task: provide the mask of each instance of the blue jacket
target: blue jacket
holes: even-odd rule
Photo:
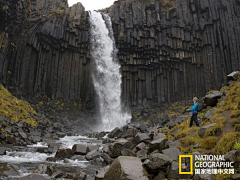
[[[195,102],[192,108],[190,109],[189,110],[189,111],[194,113],[198,113],[197,109],[198,111],[198,102]]]

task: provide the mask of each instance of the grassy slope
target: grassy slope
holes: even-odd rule
[[[226,86],[221,89],[221,91],[226,91],[227,95],[223,97],[217,105],[216,111],[210,120],[203,120],[201,126],[207,125],[212,123],[216,123],[216,125],[208,130],[205,134],[203,138],[200,138],[198,134],[199,127],[188,128],[190,119],[186,119],[182,124],[176,126],[168,133],[168,137],[173,140],[180,139],[181,143],[179,146],[182,152],[189,153],[196,151],[199,151],[200,153],[219,154],[224,154],[229,151],[235,148],[239,145],[240,133],[239,134],[240,126],[240,111],[239,107],[240,99],[240,78],[238,81],[234,81],[230,86]],[[179,128],[179,131],[175,138],[170,134]],[[205,115],[206,111],[205,109],[199,116],[201,118]],[[193,147],[198,144],[199,148]]]

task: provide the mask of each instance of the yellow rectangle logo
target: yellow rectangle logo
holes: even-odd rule
[[[193,155],[179,155],[179,174],[193,174]],[[190,172],[182,172],[182,158],[190,158]]]

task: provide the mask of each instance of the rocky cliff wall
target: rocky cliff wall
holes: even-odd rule
[[[122,65],[123,82],[122,87],[124,100],[132,105],[141,104],[147,101],[162,103],[166,103],[189,98],[195,95],[199,96],[204,95],[206,91],[219,88],[225,81],[226,74],[234,70],[240,70],[240,0],[140,0],[136,1],[130,0],[118,0],[112,7],[103,10],[111,15],[116,43],[119,50],[118,56]],[[88,13],[84,11],[84,7],[80,4],[69,8],[65,0],[32,0],[16,1],[12,0],[6,1],[0,0],[0,82],[10,88],[14,88],[17,92],[32,96],[33,95],[41,96],[45,95],[49,97],[67,99],[81,99],[86,102],[92,100],[94,95],[91,76],[91,63],[89,49],[89,31]]]
[[[19,93],[24,93],[25,96],[42,96],[46,95],[53,98],[72,99],[87,101],[92,97],[93,89],[91,77],[91,66],[89,52],[89,37],[88,32],[89,28],[88,19],[88,15],[84,8],[80,3],[72,7],[68,8],[68,3],[64,0],[28,0],[20,1],[12,0],[6,1],[0,0],[1,17],[0,32],[0,82],[7,86],[8,88],[12,88]]]

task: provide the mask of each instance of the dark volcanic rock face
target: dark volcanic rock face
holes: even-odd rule
[[[17,92],[25,93],[27,95],[41,96],[46,95],[49,97],[67,99],[83,99],[83,101],[87,101],[91,98],[93,89],[91,77],[89,54],[89,36],[88,34],[89,26],[87,17],[88,15],[84,8],[80,3],[68,9],[67,0],[34,0],[20,1],[10,0],[8,1],[0,0],[0,11],[1,17],[0,22],[0,82],[9,87],[14,87]]]
[[[107,10],[112,19],[116,42],[119,49],[119,57],[122,65],[123,79],[123,94],[124,100],[130,99],[133,104],[143,103],[145,99],[157,102],[172,102],[196,95],[201,96],[211,89],[218,89],[225,81],[226,74],[234,70],[240,69],[240,26],[239,22],[240,12],[240,0],[231,1],[225,0],[170,0],[172,1],[162,0],[140,0],[136,2],[119,1]]]
[[[118,54],[122,67],[123,80],[122,88],[124,101],[129,102],[133,105],[142,104],[147,101],[161,103],[178,101],[195,95],[202,96],[206,91],[219,88],[225,81],[225,75],[240,68],[240,26],[239,22],[240,12],[240,0],[234,0],[230,1],[226,0],[173,0],[169,1],[163,0],[141,1],[133,2],[120,0],[106,10],[111,16],[117,46],[119,50]],[[92,68],[90,59],[89,28],[88,13],[81,4],[68,8],[66,0],[34,0],[18,1],[12,0],[6,1],[0,0],[0,82],[19,93],[32,96],[45,96],[70,100],[81,98],[83,102],[92,102],[94,93],[93,89],[91,73]]]

